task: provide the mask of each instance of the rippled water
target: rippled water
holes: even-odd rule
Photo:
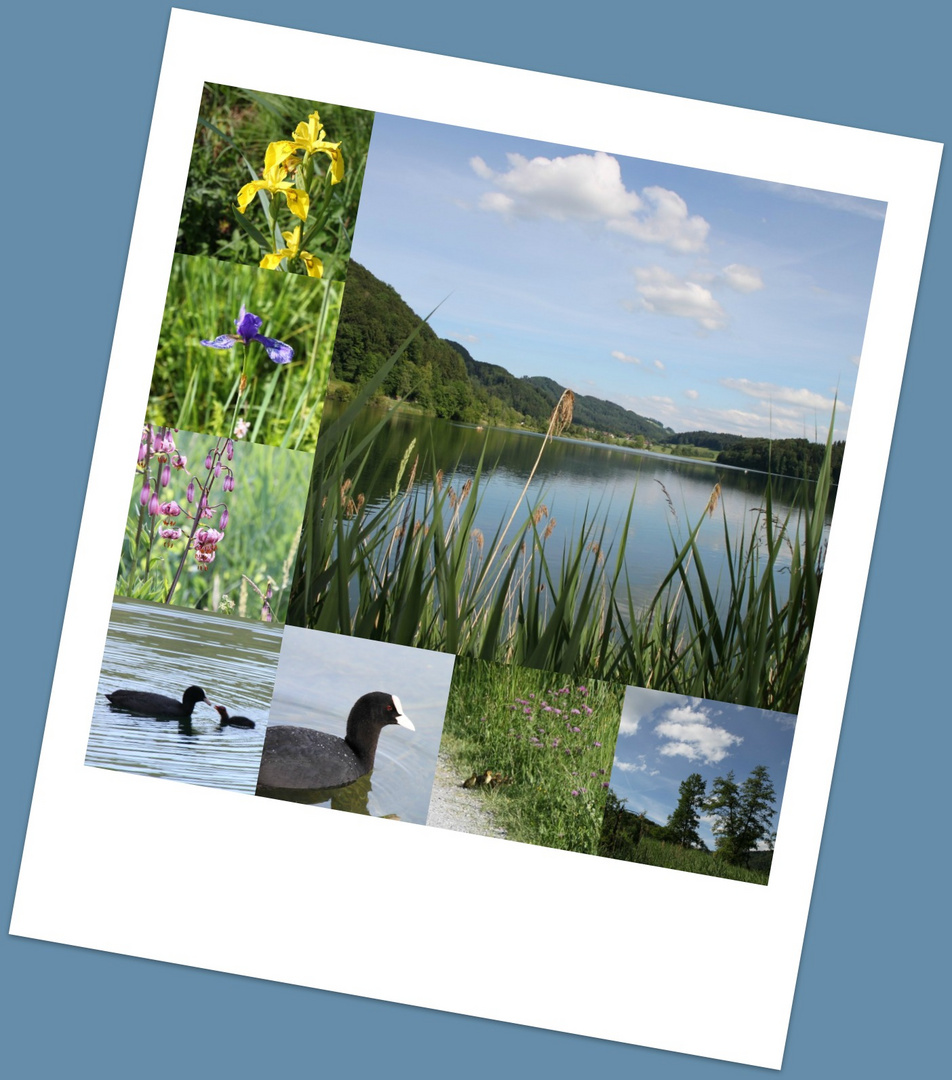
[[[250,793],[254,792],[283,630],[265,624],[161,605],[117,598],[113,607],[85,760],[88,765]],[[246,716],[255,721],[255,729],[220,728],[216,711],[201,702],[194,709],[190,733],[182,730],[177,721],[162,721],[113,710],[104,694],[120,687],[167,694],[178,699],[188,685],[199,684],[214,703],[226,706],[230,714]]]

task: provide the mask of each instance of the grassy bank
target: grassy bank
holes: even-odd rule
[[[578,685],[545,672],[462,659],[455,666],[441,746],[455,762],[461,783],[470,780],[474,798],[485,799],[497,822],[505,827],[509,838],[529,843],[594,854],[600,839],[605,801],[625,688],[592,681]]]

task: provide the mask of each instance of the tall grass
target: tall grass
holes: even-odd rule
[[[441,746],[451,754],[463,780],[467,772],[484,774],[486,769],[503,781],[497,788],[488,783],[473,789],[473,798],[485,799],[510,839],[591,854],[598,850],[607,790],[625,689],[591,680],[582,685],[560,679],[550,673],[459,658],[454,668]]]
[[[248,424],[247,440],[291,449],[312,450],[316,444],[342,295],[342,286],[295,275],[261,271],[253,267],[233,266],[210,259],[176,255],[173,262],[151,388],[147,419],[156,425],[233,436],[235,413]],[[233,333],[241,305],[263,318],[262,333],[292,345],[295,358],[286,366],[273,363],[258,342],[218,351],[200,343],[226,333]],[[242,364],[247,385],[241,389]]]
[[[523,498],[516,512],[490,536],[475,528],[476,513],[486,482],[487,463],[481,459],[471,480],[457,490],[441,479],[453,469],[412,444],[389,484],[390,496],[380,507],[365,504],[363,488],[378,490],[373,442],[379,427],[354,445],[348,424],[386,375],[385,364],[343,415],[319,439],[288,621],[308,627],[551,671],[788,712],[797,712],[822,574],[824,520],[830,493],[832,426],[818,483],[801,483],[793,506],[782,519],[776,518],[770,480],[755,527],[732,532],[723,511],[717,524],[719,488],[715,488],[707,508],[682,537],[672,530],[672,564],[647,607],[637,607],[625,567],[625,551],[634,511],[634,495],[618,535],[609,536],[606,523],[587,515],[570,542],[554,542],[546,505]],[[722,528],[727,558],[726,580],[711,580],[697,542],[702,528]],[[778,559],[784,547],[790,564],[784,590],[778,579]],[[557,428],[557,408],[545,442]]]

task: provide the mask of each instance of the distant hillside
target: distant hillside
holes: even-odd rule
[[[378,279],[357,262],[350,261],[332,360],[332,376],[346,383],[359,385],[369,380],[383,363],[416,331],[416,335],[383,384],[383,393],[391,397],[406,397],[439,416],[454,419],[479,419],[478,399],[459,353],[436,335],[405,303],[393,288]]]
[[[499,424],[544,432],[554,407],[565,388],[546,376],[517,377],[503,367],[478,360],[460,343],[439,338],[388,284],[383,283],[358,262],[350,261],[332,361],[332,376],[339,384],[331,393],[343,398],[374,376],[381,364],[415,334],[382,386],[384,396],[409,400],[435,416],[465,422]],[[802,440],[766,440],[706,431],[678,433],[656,421],[599,398],[576,394],[573,423],[566,434],[634,440],[632,445],[678,447],[687,457],[694,446],[717,452],[718,462],[756,470],[815,478],[823,455],[823,446]],[[833,481],[837,481],[843,443],[834,444]]]
[[[575,394],[574,423],[598,432],[609,432],[615,435],[629,438],[640,435],[652,442],[670,442],[675,434],[673,430],[652,419],[641,416],[612,402],[587,395]],[[538,387],[546,395],[550,410],[558,400],[565,388],[545,376],[533,376],[528,381]]]
[[[465,347],[454,341],[447,339],[446,344],[453,348],[462,357],[471,380],[505,405],[524,416],[548,420],[555,403],[535,386],[531,379],[517,377],[501,366],[475,360]]]
[[[565,388],[544,377],[517,377],[501,366],[478,361],[462,344],[438,338],[428,325],[420,326],[420,315],[412,311],[395,290],[352,259],[349,267],[332,362],[332,377],[354,386],[368,381],[383,363],[419,327],[418,333],[394,367],[381,389],[386,396],[406,398],[440,417],[476,423],[485,422],[545,429],[553,408]],[[668,441],[673,431],[610,402],[588,396],[576,395],[574,428],[578,434],[583,429],[624,438],[642,436],[649,441]]]

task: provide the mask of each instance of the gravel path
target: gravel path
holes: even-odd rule
[[[439,754],[426,824],[454,831],[494,837],[506,837],[506,829],[496,824],[492,811],[486,807],[482,793],[475,789],[463,789],[461,780],[447,755],[441,750]]]

